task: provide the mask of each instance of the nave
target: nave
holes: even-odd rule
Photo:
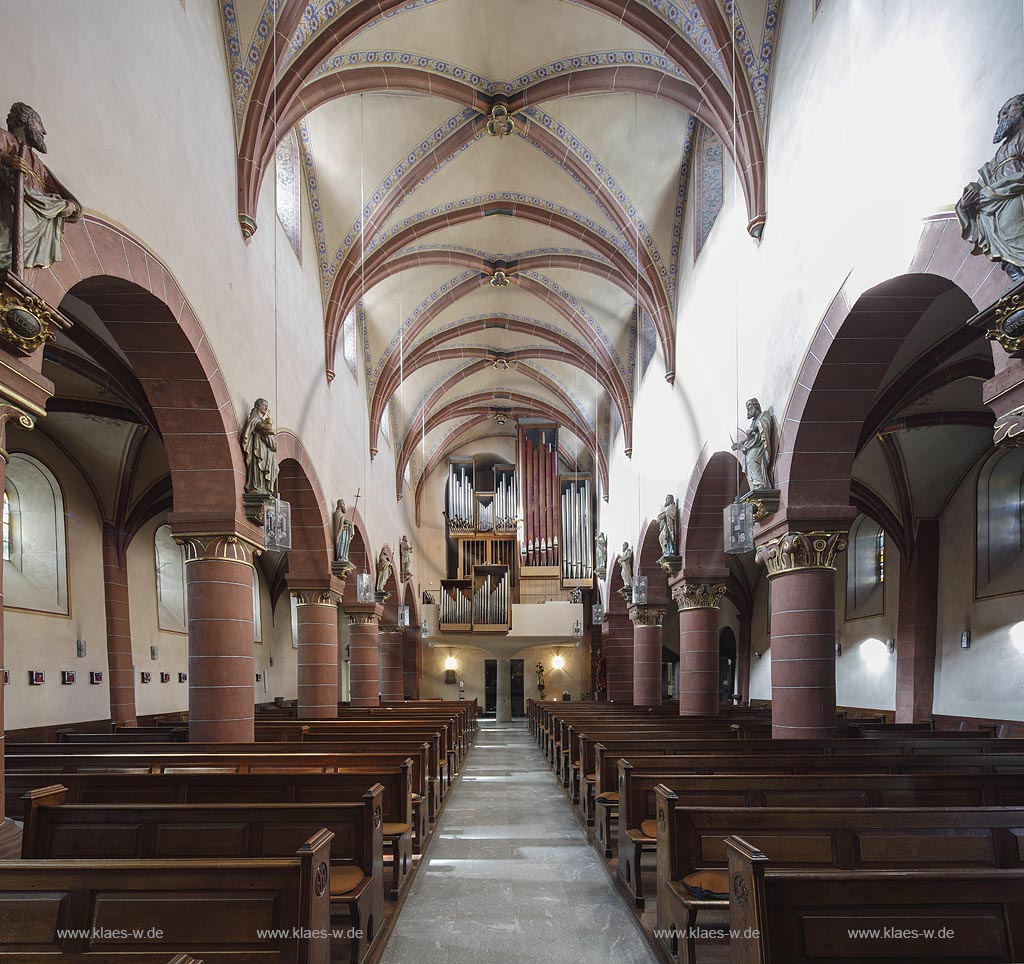
[[[382,964],[441,964],[478,959],[497,964],[604,964],[610,957],[625,964],[653,964],[654,960],[630,914],[562,794],[551,782],[543,757],[521,719],[510,723],[482,722],[476,744],[440,822],[386,948]]]

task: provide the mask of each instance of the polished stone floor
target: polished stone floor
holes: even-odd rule
[[[522,720],[505,725],[483,720],[478,737],[441,819],[383,955],[383,964],[438,964],[480,962],[491,964],[609,964],[654,964],[635,919],[615,889]]]

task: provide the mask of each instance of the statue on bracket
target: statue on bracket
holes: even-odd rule
[[[241,434],[241,441],[246,469],[246,476],[243,494],[243,500],[247,515],[253,522],[264,524],[264,503],[278,494],[278,483],[277,444],[267,399],[258,398],[248,416]]]
[[[403,582],[411,578],[411,567],[412,547],[407,535],[403,534],[400,543],[400,576]]]
[[[620,571],[623,583],[620,593],[627,602],[631,600],[631,593],[633,582],[633,552],[628,543],[624,541],[619,558]]]
[[[392,575],[393,571],[393,567],[390,559],[387,553],[386,547],[382,547],[378,556],[376,566],[376,585],[375,589],[378,601],[383,602],[391,595],[387,591],[386,586]]]
[[[667,494],[663,508],[658,514],[659,538],[662,555],[657,562],[666,571],[671,573],[678,572],[681,568],[681,558],[678,553],[678,504],[672,494]]]
[[[1010,98],[999,111],[993,142],[999,145],[992,160],[982,165],[979,171],[979,179],[968,184],[955,207],[963,238],[972,244],[972,253],[984,255],[993,261],[1001,263],[1004,270],[1015,283],[1024,280],[1024,93]]]
[[[24,268],[45,268],[60,260],[65,224],[79,222],[84,214],[81,204],[43,163],[37,155],[47,153],[45,141],[46,132],[39,114],[27,104],[17,102],[12,105],[6,119],[7,131],[0,131],[0,269],[12,269],[17,274]],[[15,229],[20,222],[21,232],[21,265],[13,265]],[[15,212],[19,197],[21,201],[20,218],[16,221]]]
[[[334,551],[334,558],[332,568],[336,575],[344,578],[355,569],[349,558],[349,553],[352,539],[353,525],[351,521],[347,516],[347,508],[343,499],[338,499],[332,517],[332,528]]]
[[[595,573],[598,578],[605,578],[607,571],[607,536],[602,532],[596,537],[595,564]]]

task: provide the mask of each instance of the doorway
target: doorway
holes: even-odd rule
[[[737,648],[735,636],[730,627],[725,627],[720,630],[719,645],[719,664],[720,702],[725,703],[731,702],[735,690],[736,672],[736,658]]]
[[[510,659],[511,685],[511,712],[513,718],[522,718],[525,714],[524,659]],[[484,715],[492,717],[496,716],[497,684],[497,659],[486,659],[484,663],[485,677],[484,695],[485,699]]]

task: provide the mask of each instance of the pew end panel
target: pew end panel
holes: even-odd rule
[[[727,839],[725,844],[728,856],[730,940],[730,964],[770,964],[765,951],[764,936],[761,926],[764,919],[764,877],[768,859],[763,853],[742,838],[733,836]]]

